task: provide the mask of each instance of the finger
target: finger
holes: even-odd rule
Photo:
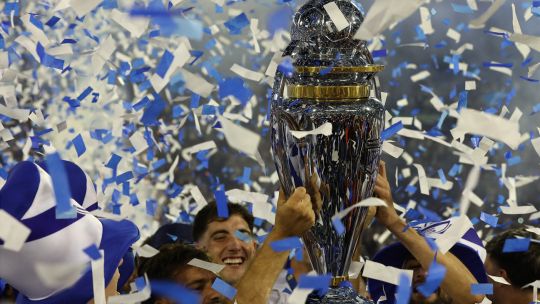
[[[286,196],[284,191],[282,187],[280,187],[280,189],[277,203],[278,207],[282,205],[286,202]]]
[[[386,177],[386,166],[385,162],[381,160],[379,163],[379,174],[381,174],[385,179]]]
[[[297,203],[301,201],[304,197],[306,194],[306,188],[302,187],[297,187],[294,192],[289,198],[286,202],[287,203]]]

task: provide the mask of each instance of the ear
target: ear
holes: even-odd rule
[[[499,271],[499,276],[505,279],[508,283],[513,284],[511,280],[509,278],[507,273],[505,269],[500,268]]]

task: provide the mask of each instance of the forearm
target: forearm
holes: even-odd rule
[[[440,288],[445,292],[457,303],[478,303],[482,301],[483,296],[471,294],[471,285],[477,283],[475,278],[462,262],[460,262],[454,255],[449,252],[445,254],[437,252],[437,262],[446,268],[446,274]],[[407,227],[405,223],[401,218],[397,218],[387,227],[418,261],[424,269],[429,269],[434,259],[435,253],[430,247],[426,240],[413,229],[409,229],[403,230]]]
[[[268,236],[262,247],[261,247],[246,273],[237,285],[237,295],[236,300],[238,304],[249,304],[268,303],[268,299],[272,288],[276,280],[283,269],[283,267],[287,260],[290,251],[276,252],[271,248],[270,243],[283,238],[278,233],[273,231]]]

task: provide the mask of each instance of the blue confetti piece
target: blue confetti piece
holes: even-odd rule
[[[386,49],[382,49],[380,50],[376,50],[372,52],[373,59],[374,58],[386,57],[387,55],[387,51]]]
[[[485,67],[502,67],[511,68],[513,67],[513,63],[498,63],[488,62],[484,62],[483,65]]]
[[[144,111],[144,113],[140,120],[145,126],[154,125],[158,124],[158,119],[159,117],[165,109],[166,107],[166,103],[158,94],[154,94],[154,101],[150,102],[146,107]]]
[[[227,204],[227,199],[224,190],[217,190],[213,192],[216,200],[217,209],[218,213],[218,217],[223,218],[228,218],[229,216],[229,212]]]
[[[472,284],[471,287],[471,294],[476,295],[492,295],[493,293],[493,284],[489,283],[483,283],[481,284]]]
[[[77,153],[78,158],[86,152],[86,147],[83,139],[81,135],[82,134],[78,134],[72,141],[73,144]]]
[[[227,78],[219,83],[219,96],[221,100],[222,100],[231,95],[237,98],[241,102],[244,107],[252,97],[254,93],[248,88],[247,88],[245,83],[243,79],[238,77],[234,77],[232,78]]]
[[[514,157],[507,159],[507,163],[509,167],[520,163],[521,161],[521,160],[520,156],[514,156]]]
[[[291,59],[289,58],[288,58],[284,60],[278,65],[277,71],[281,72],[284,76],[289,78],[293,76],[294,71],[294,67]]]
[[[157,280],[151,280],[150,284],[152,289],[152,293],[169,299],[174,301],[175,303],[184,304],[199,303],[200,299],[200,295],[194,291],[185,287],[181,285],[176,282],[163,281]]]
[[[112,153],[111,157],[105,166],[114,170],[116,170],[117,166],[122,158],[119,155]]]
[[[504,245],[503,249],[503,253],[522,252],[528,251],[531,242],[530,238],[508,238],[510,239],[506,239]]]
[[[174,242],[179,238],[175,235],[174,235],[167,233],[167,236]]]
[[[498,217],[482,212],[481,213],[480,220],[481,220],[492,227],[497,227],[498,221]]]
[[[93,244],[83,250],[92,260],[99,260],[102,256],[95,244]]]
[[[76,218],[76,209],[72,206],[70,201],[71,197],[69,186],[69,181],[66,174],[63,162],[58,153],[54,153],[52,154],[48,154],[45,159],[49,173],[52,179],[54,192],[56,200],[56,208],[55,210],[57,219],[71,219]]]
[[[400,130],[404,128],[404,127],[401,121],[399,121],[383,131],[380,139],[384,141],[390,138],[400,131]]]
[[[87,87],[77,98],[77,99],[79,102],[84,100],[93,90],[91,87]]]
[[[309,275],[301,275],[298,284],[298,288],[311,289],[319,290],[321,295],[324,295],[328,291],[332,277],[332,276],[328,274],[326,275],[315,275],[317,276]]]
[[[231,19],[224,23],[225,27],[230,31],[228,32],[232,35],[237,35],[241,34],[241,31],[250,24],[250,22],[245,13],[241,13],[241,14]]]
[[[116,177],[116,184],[118,185],[126,182],[132,179],[133,179],[134,176],[132,171],[128,171]]]
[[[252,241],[253,240],[251,236],[250,235],[239,230],[236,230],[235,232],[235,236],[239,239],[246,243],[248,243]]]
[[[417,290],[421,293],[426,297],[428,297],[436,291],[440,286],[444,278],[446,273],[446,269],[443,265],[439,264],[435,261],[433,261],[429,268],[427,277],[425,282],[417,287]]]
[[[437,171],[440,179],[442,183],[442,184],[446,184],[447,180],[443,170],[441,169],[440,169]]]
[[[164,78],[171,65],[173,60],[174,60],[174,55],[167,50],[166,49],[161,59],[156,68],[156,73],[162,78]]]
[[[340,218],[337,217],[332,219],[332,223],[334,227],[334,228],[339,235],[343,235],[345,232],[345,227],[342,222]]]
[[[36,51],[40,60],[41,64],[45,66],[61,70],[63,70],[64,62],[63,60],[55,58],[54,57],[47,54],[46,53],[44,47],[38,42],[36,47]]]
[[[302,243],[299,237],[288,237],[290,238],[286,238],[269,243],[273,251],[277,252],[281,252],[294,249],[295,248],[299,248],[303,247]]]
[[[6,2],[4,8],[4,13],[8,16],[9,16],[13,13],[14,16],[19,16],[20,12],[19,2]]]
[[[468,103],[468,92],[466,91],[464,91],[459,94],[459,98],[457,110],[458,114],[463,108],[466,108]]]
[[[236,295],[237,291],[234,287],[225,282],[219,278],[216,278],[212,286],[213,289],[221,294],[227,298],[231,300],[233,300]]]
[[[412,289],[410,285],[410,280],[408,276],[406,274],[402,273],[399,278],[399,283],[397,288],[396,299],[396,304],[408,304],[411,296],[412,294]]]
[[[540,103],[538,104],[536,104],[533,108],[532,113],[531,111],[531,115],[533,115],[539,112],[540,112]]]
[[[56,23],[57,25],[57,23],[60,19],[59,17],[53,16],[45,23],[45,24],[50,27],[52,28]]]
[[[155,216],[155,212],[157,208],[157,201],[151,199],[146,201],[146,213],[151,216]]]

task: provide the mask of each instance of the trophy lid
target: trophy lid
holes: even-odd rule
[[[285,51],[283,55],[293,57],[295,67],[302,67],[303,72],[315,70],[319,67],[334,67],[333,72],[351,73],[375,73],[382,70],[382,66],[374,65],[372,57],[368,50],[366,41],[355,39],[355,35],[364,20],[364,11],[361,5],[355,0],[310,0],[296,12],[291,30],[292,41]],[[361,69],[357,68],[352,69],[349,67],[365,67]]]

